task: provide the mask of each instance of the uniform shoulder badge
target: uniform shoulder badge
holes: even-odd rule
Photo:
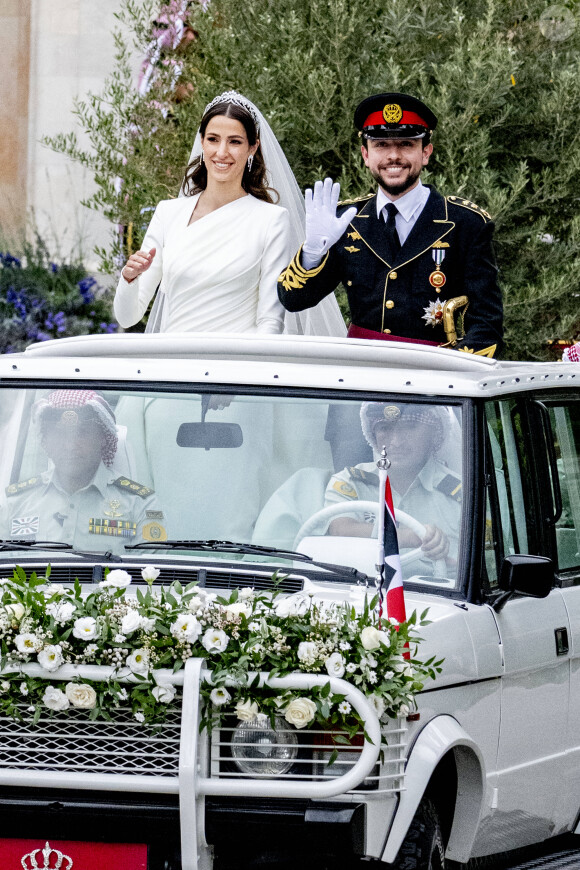
[[[379,479],[378,475],[356,467],[350,467],[347,469],[352,480],[359,480],[370,486],[379,485]]]
[[[473,202],[461,197],[455,196],[449,196],[445,198],[450,204],[460,206],[468,209],[480,215],[486,222],[492,220],[491,215],[486,211]]]
[[[342,496],[342,497],[355,500],[358,499],[358,494],[355,488],[348,482],[341,479],[336,479],[333,484],[331,488]]]
[[[118,477],[112,484],[123,491],[128,491],[143,498],[145,498],[152,494],[155,490],[125,477]]]
[[[368,194],[350,199],[346,199],[338,202],[338,207],[352,205],[364,204],[376,194],[370,193]]]
[[[435,489],[450,497],[458,502],[462,502],[462,483],[460,478],[455,475],[450,473],[445,476],[436,486]]]
[[[43,484],[42,476],[38,475],[38,476],[33,477],[26,480],[11,484],[5,489],[6,495],[9,497],[34,488]]]

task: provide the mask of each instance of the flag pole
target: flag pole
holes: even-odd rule
[[[385,571],[385,551],[384,547],[385,527],[385,493],[388,470],[392,464],[387,456],[386,446],[383,444],[380,457],[377,461],[378,474],[379,478],[379,501],[378,524],[378,557],[376,566],[375,583],[379,599],[378,606],[379,623],[382,617],[384,594],[383,590]]]

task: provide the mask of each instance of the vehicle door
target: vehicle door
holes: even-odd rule
[[[555,585],[548,597],[541,599],[515,595],[494,611],[503,657],[503,676],[501,680],[501,716],[496,769],[490,776],[491,825],[484,826],[481,839],[492,838],[497,851],[499,838],[505,837],[505,848],[513,848],[548,837],[553,833],[556,802],[566,770],[567,726],[569,687],[569,657],[559,638],[565,637],[569,627],[568,615],[561,590]],[[485,408],[486,466],[485,470],[486,496],[483,599],[492,607],[500,595],[499,574],[504,556],[512,554],[545,554],[550,552],[554,520],[550,487],[547,446],[539,409],[522,399],[503,399],[487,402]]]
[[[570,668],[570,701],[568,715],[567,760],[560,785],[555,823],[558,829],[568,829],[577,817],[580,804],[580,779],[578,767],[580,759],[580,398],[572,395],[563,395],[552,398],[543,398],[540,403],[547,430],[552,439],[553,451],[550,467],[552,471],[551,487],[554,494],[556,517],[554,528],[554,546],[562,597],[567,610],[569,621],[569,634],[566,640],[569,649],[568,656]]]

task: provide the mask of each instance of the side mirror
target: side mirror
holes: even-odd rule
[[[177,443],[180,447],[193,448],[202,448],[206,450],[221,448],[236,448],[241,446],[243,442],[243,435],[241,427],[236,423],[193,422],[180,424],[177,434]]]
[[[511,595],[516,593],[535,598],[544,598],[548,596],[552,588],[554,580],[554,566],[552,560],[546,557],[526,554],[517,554],[504,557],[502,564],[499,579],[499,586],[503,593],[494,604],[494,610],[499,611]]]

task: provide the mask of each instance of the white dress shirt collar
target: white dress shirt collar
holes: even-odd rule
[[[413,219],[424,207],[431,191],[419,181],[416,186],[395,201],[395,204],[400,215],[407,223]],[[377,192],[376,204],[377,212],[377,217],[379,218],[383,209],[388,203],[392,202],[380,187]]]

